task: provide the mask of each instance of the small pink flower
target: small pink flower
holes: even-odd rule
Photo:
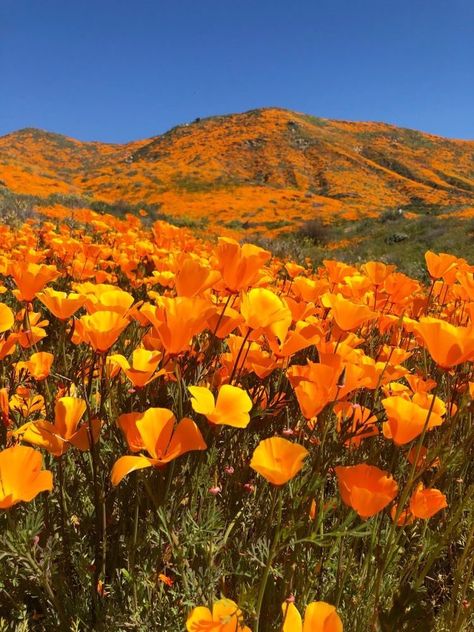
[[[216,496],[222,492],[221,487],[217,486],[210,487],[208,491],[209,491],[209,493],[215,496]]]
[[[294,435],[294,430],[291,428],[285,428],[284,430],[283,428],[282,434],[285,436],[290,436]]]
[[[251,493],[255,490],[255,488],[253,484],[249,483],[245,483],[243,486],[243,488],[246,492]]]
[[[226,466],[224,470],[226,474],[231,475],[233,475],[235,471],[233,467],[231,466]]]

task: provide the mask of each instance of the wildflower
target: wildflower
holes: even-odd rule
[[[282,632],[343,632],[343,624],[334,606],[325,602],[311,602],[306,608],[303,622],[300,614],[293,601],[286,600],[282,605],[283,623]]]
[[[25,424],[12,433],[12,436],[17,436],[23,441],[44,448],[55,456],[62,456],[72,445],[84,452],[90,449],[89,432],[89,424],[79,425],[86,409],[86,402],[80,398],[70,397],[62,397],[57,400],[55,406],[55,419],[54,423],[44,420],[29,422]],[[98,439],[101,422],[97,419],[93,419],[92,425],[94,441]]]
[[[187,632],[252,632],[244,623],[242,613],[238,606],[233,600],[223,598],[217,601],[213,604],[212,611],[206,607],[200,606],[194,608],[188,617],[186,624]]]
[[[224,385],[220,388],[216,402],[211,391],[207,387],[192,386],[188,388],[192,396],[191,400],[191,404],[195,412],[205,415],[209,422],[218,425],[226,425],[239,428],[245,428],[249,424],[250,418],[249,412],[252,407],[252,401],[245,390],[232,385]]]
[[[442,509],[448,507],[446,497],[440,490],[433,488],[425,488],[421,482],[413,493],[410,499],[409,505],[411,513],[417,518],[428,519],[430,518]]]
[[[29,502],[39,493],[43,491],[51,491],[53,487],[53,476],[50,471],[41,469],[42,465],[42,457],[40,453],[32,448],[27,446],[15,445],[0,452],[0,509],[7,509],[22,501]]]
[[[121,457],[114,463],[111,474],[112,485],[117,486],[123,478],[133,471],[150,467],[159,467],[190,451],[197,450],[205,450],[207,446],[195,422],[188,418],[183,418],[177,425],[175,415],[167,408],[150,408],[135,420],[129,417],[127,440],[132,432],[130,427],[134,422],[136,429],[132,436],[135,451],[137,447],[137,432],[141,441],[141,448],[150,455],[128,456]]]
[[[250,467],[259,473],[269,482],[275,485],[283,485],[291,479],[302,469],[303,461],[309,453],[304,447],[280,437],[274,437],[260,441],[256,448],[251,459]]]
[[[361,517],[366,518],[373,516],[395,499],[399,487],[390,474],[376,467],[365,464],[351,466],[339,466],[335,468],[339,489],[343,502],[354,509]]]
[[[58,291],[51,288],[46,288],[44,291],[37,294],[37,298],[43,303],[54,316],[61,320],[66,320],[72,316],[75,312],[83,306],[86,301],[86,297],[76,293],[67,294],[66,292]]]

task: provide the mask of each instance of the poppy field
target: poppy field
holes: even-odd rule
[[[356,267],[327,258],[321,266],[279,259],[263,248],[227,237],[200,239],[188,229],[128,214],[124,219],[83,209],[70,216],[56,212],[15,225],[0,224],[0,630],[149,630],[201,632],[330,632],[468,631],[474,624],[474,483],[472,461],[474,450],[474,264],[452,255],[427,251],[425,257],[427,283],[410,277],[390,265],[371,261]]]

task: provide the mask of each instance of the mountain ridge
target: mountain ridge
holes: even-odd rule
[[[211,116],[176,126],[162,134],[125,143],[107,143],[77,140],[68,136],[34,128],[25,128],[0,137],[0,183],[12,194],[34,196],[42,206],[54,195],[71,196],[112,205],[125,202],[135,206],[146,205],[169,215],[208,220],[211,229],[240,224],[261,231],[283,231],[312,219],[331,222],[339,218],[356,219],[366,216],[373,217],[389,209],[401,208],[418,212],[431,211],[464,212],[474,206],[474,141],[448,138],[386,123],[331,120],[276,107],[250,110],[243,113]]]

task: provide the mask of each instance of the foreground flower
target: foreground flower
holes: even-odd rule
[[[297,607],[292,603],[285,602],[282,604],[283,622],[282,632],[343,632],[343,625],[334,605],[322,602],[311,602],[306,608],[303,622]]]
[[[51,491],[53,487],[53,476],[51,471],[41,469],[42,463],[42,457],[40,453],[32,448],[26,446],[16,445],[0,452],[0,509],[7,509],[22,501],[29,502],[39,493],[43,491]]]
[[[98,311],[92,314],[81,317],[75,324],[76,330],[81,341],[89,343],[96,351],[105,352],[115,343],[120,335],[130,322],[125,319],[119,314],[113,311],[107,311]]]
[[[241,309],[241,313],[247,326],[252,329],[257,330],[261,329],[275,335],[282,343],[285,338],[292,320],[291,313],[289,309],[282,299],[273,292],[265,288],[253,288],[247,292],[242,294]]]
[[[429,519],[439,511],[448,506],[447,503],[446,497],[440,490],[433,488],[424,488],[423,484],[420,483],[412,495],[409,503],[410,511],[414,517],[424,519]]]
[[[8,306],[3,303],[0,303],[0,333],[11,329],[14,323],[14,315],[12,311]]]
[[[155,372],[162,355],[160,351],[152,351],[144,349],[136,349],[132,352],[131,363],[123,355],[115,354],[109,357],[109,361],[112,365],[116,365],[122,369],[135,388],[142,388],[164,372]]]
[[[398,490],[398,485],[391,475],[377,467],[364,464],[350,466],[339,466],[335,468],[339,489],[343,502],[354,509],[361,517],[366,518],[371,517],[386,507],[396,497]]]
[[[242,613],[238,606],[234,601],[225,598],[213,603],[212,612],[209,608],[202,606],[194,608],[187,619],[186,628],[188,632],[251,632],[250,628],[245,625],[243,621]]]
[[[28,361],[19,362],[15,365],[17,375],[22,369],[26,369],[35,380],[42,381],[48,377],[54,360],[54,355],[47,352],[38,352],[31,355]]]
[[[303,446],[291,442],[281,437],[273,437],[261,441],[256,448],[253,454],[250,467],[259,473],[269,482],[275,485],[283,485],[291,479],[302,469],[303,461],[309,453]]]
[[[445,321],[430,317],[423,317],[415,327],[416,332],[421,336],[433,360],[440,366],[444,368],[449,368],[469,360],[474,360],[474,327],[457,327]]]
[[[230,385],[224,385],[220,388],[216,402],[212,393],[208,388],[195,386],[187,387],[192,396],[191,404],[195,412],[205,415],[208,420],[213,424],[244,428],[249,424],[250,418],[249,412],[252,407],[252,401],[246,391],[238,387]]]
[[[18,289],[13,291],[17,299],[21,301],[32,301],[36,293],[43,289],[46,284],[60,276],[56,266],[42,264],[21,262],[17,262],[11,266],[10,274],[13,278]]]
[[[37,298],[43,303],[54,316],[61,320],[66,320],[72,316],[75,312],[83,306],[86,301],[86,297],[76,293],[67,294],[66,292],[58,291],[48,287],[44,291],[37,294]]]
[[[90,450],[89,431],[89,424],[79,425],[86,408],[86,402],[80,398],[70,397],[64,397],[57,400],[55,407],[55,423],[43,420],[26,423],[11,435],[18,436],[22,441],[44,448],[55,456],[62,456],[72,445],[83,451]],[[95,442],[98,438],[101,422],[96,418],[92,422],[92,430]]]
[[[424,429],[429,430],[442,424],[443,420],[442,416],[446,411],[440,399],[436,397],[432,407],[430,406],[433,396],[423,398],[415,396],[412,401],[401,396],[394,396],[383,399],[382,403],[387,414],[388,420],[383,425],[383,433],[386,438],[391,438],[398,445],[406,444],[422,434]]]
[[[147,451],[149,455],[127,456],[120,457],[115,463],[112,469],[111,475],[112,485],[117,486],[123,478],[133,471],[150,467],[159,467],[190,451],[199,450],[205,450],[207,446],[195,422],[188,418],[184,418],[175,426],[176,419],[171,410],[164,408],[150,408],[137,418],[133,414],[121,417],[121,426],[133,451],[137,451],[141,448]]]

